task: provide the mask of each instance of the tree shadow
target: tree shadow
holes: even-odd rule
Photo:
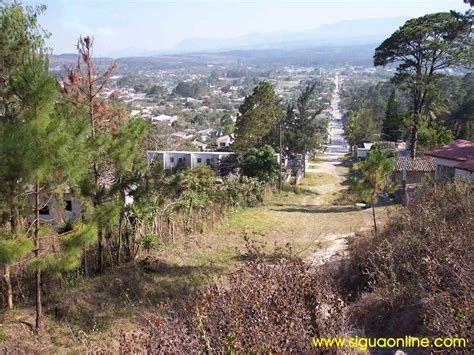
[[[159,260],[145,259],[135,265],[125,266],[103,275],[88,279],[79,287],[67,290],[60,296],[48,303],[53,304],[47,311],[57,319],[66,323],[74,329],[87,332],[108,330],[119,318],[130,318],[154,309],[161,303],[179,301],[191,292],[206,283],[214,273],[221,272],[222,268],[212,265],[180,265]]]
[[[358,211],[361,209],[353,206],[326,206],[304,205],[300,205],[297,207],[291,207],[279,209],[271,209],[275,211],[286,212],[293,213],[291,212],[304,213],[344,213]]]

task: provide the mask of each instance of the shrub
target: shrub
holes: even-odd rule
[[[255,177],[262,181],[269,182],[275,181],[278,176],[279,165],[275,158],[275,152],[271,146],[266,145],[259,149],[253,148],[245,155],[241,165],[243,172],[243,174],[249,177]]]
[[[151,319],[151,325],[145,332],[124,334],[122,338],[122,350],[126,352],[146,350],[153,353],[193,353],[202,352],[215,353],[307,352],[313,350],[311,339],[318,336],[339,336],[344,332],[344,303],[339,297],[335,283],[324,273],[317,273],[310,269],[298,258],[282,257],[273,263],[266,263],[258,259],[242,269],[195,295],[177,309],[168,305],[161,308],[160,312]]]
[[[472,188],[468,185],[459,182],[447,184],[436,189],[429,187],[419,191],[412,205],[402,211],[390,221],[383,232],[377,238],[362,238],[352,245],[352,256],[345,270],[352,274],[352,278],[344,277],[346,288],[351,292],[359,292],[358,300],[353,307],[353,313],[357,321],[370,333],[378,333],[378,336],[394,336],[395,329],[402,335],[450,337],[469,337],[474,312],[472,268],[473,270],[474,232],[474,198]],[[404,322],[405,326],[400,325],[400,320]],[[354,270],[360,271],[353,275]]]

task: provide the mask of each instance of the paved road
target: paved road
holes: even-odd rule
[[[340,99],[339,94],[340,87],[339,86],[339,79],[337,74],[334,81],[336,86],[335,89],[331,105],[332,115],[329,127],[330,131],[331,142],[327,149],[325,153],[328,157],[332,157],[337,158],[344,155],[348,153],[348,147],[345,140],[343,136],[342,113],[339,106]]]

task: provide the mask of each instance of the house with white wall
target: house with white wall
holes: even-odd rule
[[[199,166],[206,165],[217,169],[222,159],[227,156],[236,154],[232,152],[202,152],[180,151],[147,151],[147,157],[149,162],[155,164],[159,162],[164,170],[172,170],[179,167],[182,168],[194,168]]]
[[[217,170],[219,167],[222,160],[226,157],[237,154],[233,152],[202,152],[180,151],[154,151],[148,150],[146,154],[149,164],[158,164],[165,170],[173,170],[177,168],[193,168],[205,165],[209,166]],[[275,158],[278,163],[280,163],[280,155],[275,153]]]
[[[229,147],[234,141],[234,135],[232,134],[228,134],[230,135],[226,135],[216,138],[217,146],[218,148],[222,148]]]
[[[79,200],[74,198],[67,192],[62,195],[62,200],[58,200],[55,196],[45,197],[40,200],[40,204],[39,217],[41,222],[55,223],[59,223],[62,221],[73,221],[82,216],[83,216],[83,209]],[[35,203],[33,195],[29,195],[29,201],[30,206],[34,206]],[[32,215],[30,222],[35,218]]]
[[[401,157],[408,156],[409,154],[409,150],[407,150],[405,142],[389,142],[393,144],[393,148],[385,148],[384,150],[389,153],[394,155],[395,156]],[[357,147],[356,152],[356,158],[360,160],[366,158],[372,147],[377,142],[370,142],[366,143],[363,143],[363,147]]]
[[[462,176],[472,183],[474,183],[474,141],[464,140],[456,140],[427,154],[428,155],[434,157],[436,160],[436,166],[435,179],[454,179]]]

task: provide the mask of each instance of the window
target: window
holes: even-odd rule
[[[202,163],[202,158],[197,158],[197,163]]]
[[[220,145],[220,147],[224,147],[227,145],[225,143],[221,142]]]
[[[206,165],[209,165],[207,166],[211,165],[211,159],[207,158],[209,159],[206,159]]]
[[[66,207],[66,211],[72,211],[72,202],[71,200],[67,200],[65,201]]]
[[[173,163],[174,163],[175,159],[174,161],[174,157],[170,157],[170,162]]]
[[[49,206],[47,205],[45,206],[39,210],[39,214],[42,215],[49,215]]]

